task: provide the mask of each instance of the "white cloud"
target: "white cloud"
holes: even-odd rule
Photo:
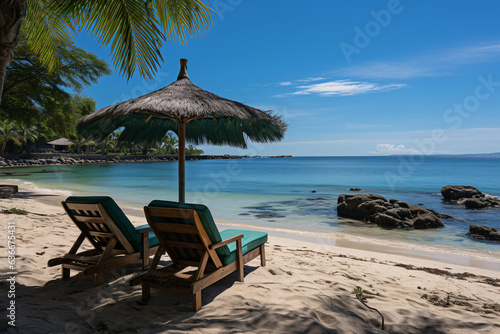
[[[399,145],[397,146],[393,144],[377,144],[376,147],[376,151],[371,151],[368,153],[385,154],[417,154],[421,153],[421,152],[413,147],[411,148],[407,148],[403,145]]]
[[[317,81],[327,79],[323,77],[311,77],[309,78],[296,80],[296,82],[303,82],[301,83],[308,82]]]
[[[461,48],[450,51],[452,52],[443,53],[441,59],[442,62],[451,62],[459,64],[463,64],[484,62],[492,60],[500,56],[500,43],[498,44],[494,44]]]
[[[339,71],[337,73],[348,77],[369,78],[403,79],[417,77],[443,76],[455,72],[451,70],[458,66],[481,63],[498,60],[500,57],[500,44],[497,43],[493,44],[460,48],[449,50],[434,54],[428,54],[412,58],[399,62],[392,61],[388,62],[373,62],[358,66],[349,67]]]
[[[333,81],[309,85],[299,86],[299,90],[289,94],[292,95],[302,95],[317,94],[325,96],[329,96],[336,95],[345,96],[375,92],[380,92],[403,88],[407,84],[391,84],[383,85],[376,83],[361,82],[345,80],[336,80],[338,81]]]
[[[309,78],[303,79],[299,79],[292,81],[287,81],[281,82],[278,84],[282,86],[286,86],[295,85],[301,83],[303,84],[304,83],[316,81],[323,80],[327,78],[321,77],[311,77]]]
[[[445,74],[442,68],[436,69],[431,66],[427,63],[417,63],[419,64],[387,62],[385,63],[372,63],[361,66],[355,66],[339,71],[339,74],[350,77],[367,78],[374,78],[378,79],[382,78],[399,79],[406,79],[414,77],[432,77]]]

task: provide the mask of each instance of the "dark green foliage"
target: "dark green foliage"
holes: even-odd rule
[[[192,145],[189,145],[187,149],[186,150],[186,154],[189,155],[199,155],[204,154],[204,151],[200,149],[198,149]]]
[[[0,120],[8,119],[27,126],[37,125],[39,131],[50,138],[59,137],[69,137],[74,133],[77,119],[95,110],[95,102],[92,98],[69,94],[69,91],[80,92],[83,87],[96,83],[100,77],[111,73],[106,63],[102,60],[69,42],[59,42],[57,48],[60,61],[60,65],[50,72],[47,67],[42,66],[39,60],[27,46],[26,39],[22,38],[15,52],[15,59],[8,65],[3,94],[3,101],[0,110]]]

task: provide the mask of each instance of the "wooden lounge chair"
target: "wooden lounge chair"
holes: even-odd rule
[[[69,216],[79,229],[81,233],[67,254],[61,257],[55,258],[48,261],[49,267],[61,264],[62,268],[62,279],[70,278],[70,270],[82,271],[86,275],[95,275],[95,286],[104,283],[104,272],[123,266],[142,259],[142,268],[146,269],[149,265],[149,257],[157,252],[160,244],[149,226],[145,225],[135,228],[112,198],[106,196],[84,197],[72,196],[63,201],[62,205]],[[94,249],[76,253],[85,238],[91,243]]]
[[[154,201],[144,208],[147,220],[160,242],[160,248],[157,252],[148,271],[131,280],[130,285],[142,283],[142,299],[145,304],[150,297],[150,288],[173,290],[193,295],[194,312],[196,312],[202,307],[201,291],[205,288],[234,272],[238,272],[239,281],[244,282],[244,264],[260,255],[261,265],[265,267],[265,258],[264,245],[268,237],[267,233],[253,231],[230,229],[219,232],[207,207],[199,204],[183,204],[175,202],[159,201]],[[165,250],[173,263],[159,270],[158,266],[159,261]],[[191,271],[185,269],[191,267]]]

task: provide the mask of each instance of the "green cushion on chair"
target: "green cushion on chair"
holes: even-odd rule
[[[141,235],[132,224],[123,212],[112,198],[108,196],[71,196],[66,199],[66,203],[81,204],[101,204],[123,234],[131,244],[135,251],[142,251]],[[158,245],[159,243],[154,233],[150,232],[149,235],[149,246],[152,247]]]
[[[267,241],[268,237],[267,233],[263,232],[232,229],[228,229],[219,233],[209,209],[205,205],[199,204],[191,204],[168,201],[154,200],[147,206],[152,207],[181,208],[186,209],[195,209],[212,243],[214,244],[232,237],[239,234],[243,234],[242,245],[243,255],[255,248],[263,244]],[[227,245],[223,246],[216,250],[223,264],[227,265],[235,261],[237,256],[236,251],[236,241]]]
[[[227,239],[240,234],[245,235],[242,239],[242,254],[244,255],[253,249],[267,242],[268,238],[268,234],[264,232],[244,230],[232,229],[228,229],[220,232],[220,234],[223,240]],[[221,256],[221,260],[223,265],[227,265],[235,261],[237,256],[236,247],[236,242],[233,242],[227,245],[230,251],[229,255]]]
[[[179,208],[184,209],[194,209],[197,213],[208,236],[213,244],[220,242],[222,239],[216,226],[212,216],[209,209],[205,205],[199,204],[195,204],[183,203],[168,201],[154,200],[147,206],[152,207]],[[231,252],[227,246],[224,246],[216,250],[220,256],[228,256]]]
[[[159,245],[159,241],[153,231],[151,231],[148,233],[149,247],[151,248],[155,246]],[[142,229],[149,228],[151,227],[147,224],[136,227],[136,230],[140,230]]]

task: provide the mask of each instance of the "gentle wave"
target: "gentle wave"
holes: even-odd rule
[[[52,194],[56,195],[69,196],[73,195],[73,192],[68,190],[56,189],[40,187],[37,186],[34,182],[24,181],[17,179],[5,179],[8,181],[14,182],[22,184],[23,187],[30,190],[38,192],[44,194]]]

